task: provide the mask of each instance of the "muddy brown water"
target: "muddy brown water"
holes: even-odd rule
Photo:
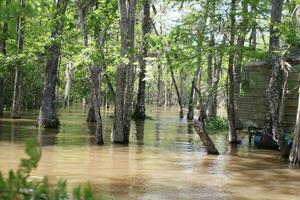
[[[59,179],[64,179],[68,181],[69,190],[79,184],[90,183],[95,191],[100,192],[107,199],[223,199],[234,200],[269,199],[296,200],[300,199],[300,169],[291,167],[286,162],[279,160],[279,152],[255,149],[245,141],[237,147],[227,147],[225,134],[213,134],[212,137],[218,149],[223,153],[219,156],[210,156],[206,154],[200,142],[191,125],[187,121],[178,119],[178,112],[176,108],[165,108],[148,107],[147,112],[154,119],[144,121],[133,121],[131,129],[130,142],[128,146],[110,144],[110,136],[112,125],[112,110],[102,111],[104,123],[105,145],[101,146],[94,145],[93,131],[95,127],[85,122],[85,113],[79,104],[60,112],[61,126],[60,130],[38,130],[35,125],[37,112],[23,112],[23,119],[17,120],[9,120],[9,113],[0,119],[0,168],[5,174],[10,169],[17,169],[19,161],[24,155],[24,146],[27,140],[38,140],[42,146],[42,157],[38,167],[32,174],[32,178],[41,178],[47,175],[52,185]]]

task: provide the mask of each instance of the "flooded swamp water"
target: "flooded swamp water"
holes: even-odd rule
[[[69,189],[78,185],[89,182],[95,191],[102,193],[105,199],[226,199],[230,200],[273,199],[296,200],[300,199],[300,169],[292,167],[279,159],[279,152],[256,149],[248,144],[246,140],[241,145],[234,147],[228,147],[225,134],[215,134],[211,136],[217,147],[223,154],[219,156],[213,156],[207,155],[201,143],[190,122],[178,119],[178,112],[176,108],[165,108],[148,107],[147,112],[153,119],[144,121],[132,121],[130,140],[130,144],[126,146],[111,144],[110,137],[113,120],[111,116],[113,109],[103,111],[105,145],[101,146],[94,145],[93,132],[96,127],[85,122],[86,114],[80,105],[76,105],[60,112],[61,128],[57,130],[49,130],[37,129],[36,124],[37,112],[31,112],[23,113],[23,119],[17,120],[11,120],[8,113],[0,119],[0,170],[7,174],[9,169],[16,169],[21,159],[24,155],[24,147],[27,140],[38,140],[42,146],[42,157],[38,167],[32,174],[32,178],[41,178],[47,175],[52,184],[61,179],[67,180]]]

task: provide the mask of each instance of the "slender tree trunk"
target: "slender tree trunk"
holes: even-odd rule
[[[179,117],[182,118],[184,117],[183,112],[183,108],[181,96],[180,92],[177,85],[173,69],[172,64],[168,55],[167,56],[167,62],[169,66],[172,82],[176,91],[178,102],[179,107],[180,109],[179,113]]]
[[[100,109],[100,86],[101,82],[100,79],[102,68],[100,64],[91,63],[88,65],[88,69],[91,82],[91,102],[87,119],[88,122],[96,122],[96,131],[95,136],[97,144],[103,144],[103,130],[102,119]],[[86,25],[85,18],[89,9],[89,8],[93,6],[94,1],[90,1],[82,2],[78,0],[76,2],[78,8],[79,14],[79,21],[82,34],[83,38],[83,43],[86,49],[89,47],[88,36],[88,29]],[[106,30],[103,31],[103,37],[101,41],[100,36],[100,30],[95,27],[94,35],[95,37],[96,47],[102,55],[102,48],[104,44],[106,35]],[[98,9],[98,4],[96,2],[95,9]]]
[[[231,50],[229,55],[228,68],[228,81],[227,85],[228,89],[227,94],[228,92],[227,103],[227,111],[229,123],[229,127],[228,142],[231,143],[236,143],[238,142],[236,130],[236,125],[235,106],[235,102],[234,93],[235,95],[234,88],[234,75],[233,73],[235,51],[232,49]],[[236,0],[232,0],[231,3],[231,13],[230,11],[231,27],[230,46],[234,49],[235,41],[235,32],[236,34],[235,22],[236,4]]]
[[[268,87],[266,92],[267,100],[267,110],[265,118],[265,123],[263,133],[263,138],[261,144],[262,147],[273,147],[273,140],[277,140],[281,150],[282,156],[287,156],[286,151],[287,143],[284,135],[281,129],[281,126],[279,122],[279,118],[282,95],[283,79],[283,74],[280,55],[277,51],[279,50],[280,46],[280,39],[278,34],[278,30],[276,27],[281,21],[282,14],[283,0],[273,0],[272,3],[271,19],[270,36],[269,53],[270,51],[270,63],[271,75]]]
[[[6,22],[4,22],[2,31],[3,37],[2,35],[2,40],[0,41],[1,49],[2,54],[5,56],[7,55],[7,48],[8,30],[8,23]],[[0,115],[3,115],[4,113],[4,80],[2,73],[0,76]],[[10,0],[6,0],[6,10],[8,6]]]
[[[13,100],[12,107],[11,118],[16,119],[21,118],[21,92],[22,72],[22,61],[18,60],[15,71],[15,78],[14,85]],[[23,13],[22,13],[21,13],[19,17],[18,16],[17,27],[17,53],[18,55],[22,53],[24,44],[24,34],[25,18]],[[21,6],[23,12],[24,12],[25,4],[25,0],[19,0],[20,8]]]
[[[293,164],[300,164],[300,86],[299,88],[299,92],[298,103],[297,114],[295,127],[294,138],[292,148],[289,157],[289,161]]]
[[[195,87],[194,89],[193,85],[196,85],[199,79],[199,77],[201,69],[201,59],[199,56],[197,59],[197,68],[192,81],[192,85],[189,98],[188,112],[187,117],[188,120],[193,120],[194,118],[194,106],[195,102],[194,104],[195,98]]]
[[[161,95],[161,87],[162,83],[161,79],[162,71],[161,65],[158,65],[158,71],[157,86],[157,95],[156,102],[157,106],[161,106],[161,99],[160,101]]]
[[[65,78],[66,82],[64,94],[64,106],[69,107],[70,103],[70,93],[72,78],[74,70],[74,64],[71,60],[67,65],[66,67],[65,74]]]
[[[243,12],[242,20],[239,26],[239,33],[237,41],[238,52],[237,50],[236,55],[234,69],[234,81],[235,87],[234,91],[236,95],[239,95],[240,93],[240,87],[242,78],[241,75],[241,71],[243,62],[244,52],[244,46],[248,28],[248,15],[247,17],[248,9],[248,3],[244,0],[242,2],[242,14]]]
[[[135,19],[135,14],[136,0],[129,0],[128,2],[125,0],[119,0],[120,21],[121,43],[121,54],[123,57],[128,56],[130,61],[129,60],[129,64],[122,63],[117,70],[116,88],[115,109],[115,114],[113,130],[112,135],[112,141],[116,143],[128,143],[129,141],[130,123],[131,119],[132,103],[134,80],[134,70],[133,66],[134,60],[133,50],[134,46]]]
[[[55,91],[57,79],[57,73],[58,63],[60,55],[61,43],[57,42],[49,46],[47,50],[48,58],[46,66],[46,74],[43,94],[42,101],[38,121],[39,125],[45,128],[58,128],[60,124],[56,111],[55,106]],[[67,6],[68,0],[58,0],[56,4],[56,8],[55,15],[53,20],[55,21],[54,28],[50,37],[54,40],[56,40],[63,35],[64,23],[61,19],[65,14]]]
[[[143,11],[142,32],[142,47],[140,59],[140,66],[139,83],[137,99],[137,103],[135,108],[134,117],[137,119],[145,119],[146,115],[145,113],[146,109],[145,104],[145,96],[146,82],[145,78],[146,74],[146,62],[145,58],[147,57],[148,53],[148,41],[147,43],[148,38],[148,34],[150,31],[151,26],[150,13],[150,0],[144,0],[143,3]]]
[[[210,37],[209,47],[211,48],[209,54],[208,53],[207,64],[207,83],[209,87],[208,96],[206,104],[207,109],[207,113],[209,117],[213,116],[213,102],[214,104],[213,97],[214,90],[213,83],[214,76],[213,63],[213,51],[212,49],[215,45],[214,36],[212,33]]]
[[[209,16],[210,4],[209,0],[207,0],[204,8],[205,9],[204,18],[202,22],[202,26],[201,31],[198,32],[198,38],[199,36],[198,43],[198,54],[197,66],[192,82],[189,98],[189,103],[188,108],[187,119],[189,120],[193,120],[194,116],[194,109],[195,93],[195,89],[194,87],[199,80],[200,80],[199,77],[201,69],[201,66],[202,46],[205,35],[203,34],[205,33],[208,16]],[[213,1],[212,4],[213,10],[215,6],[214,2]]]

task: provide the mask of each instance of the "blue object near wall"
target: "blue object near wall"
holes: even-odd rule
[[[254,143],[255,145],[259,145],[261,142],[263,134],[260,132],[256,132],[254,136]]]

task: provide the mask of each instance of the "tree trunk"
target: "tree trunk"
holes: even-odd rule
[[[157,106],[161,106],[161,102],[162,103],[160,99],[161,97],[161,91],[162,79],[161,81],[162,69],[160,63],[158,66],[158,71],[157,86],[157,95],[156,102]]]
[[[99,78],[100,76],[102,67],[94,66],[89,66],[89,69],[92,87],[92,102],[91,102],[93,105],[95,118],[97,123],[96,131],[95,136],[97,145],[98,144],[103,144],[103,133],[102,120],[100,110],[100,87],[99,89],[100,82]]]
[[[112,141],[116,143],[128,143],[129,141],[130,123],[131,119],[132,101],[134,81],[134,70],[133,66],[134,60],[133,50],[134,46],[135,19],[135,14],[136,0],[129,0],[129,3],[125,0],[119,0],[120,21],[121,43],[121,55],[124,57],[129,56],[129,64],[122,63],[117,70],[116,88],[115,109],[115,114],[113,130],[112,135]],[[126,90],[126,96],[124,95]]]
[[[74,64],[71,60],[67,65],[66,67],[65,74],[65,79],[66,81],[64,95],[64,105],[65,107],[69,107],[70,103],[70,91],[72,79],[73,74],[74,70]]]
[[[283,0],[273,0],[272,3],[271,19],[269,52],[270,54],[270,63],[271,75],[266,93],[267,99],[267,110],[265,118],[265,123],[263,131],[263,136],[261,146],[267,148],[271,148],[274,146],[272,141],[276,140],[276,136],[278,138],[278,142],[281,149],[282,157],[287,155],[283,155],[286,149],[286,141],[280,126],[279,119],[280,107],[282,95],[283,79],[283,75],[281,63],[280,58],[280,54],[277,52],[280,48],[280,39],[278,34],[278,30],[275,26],[281,23]]]
[[[181,96],[180,92],[177,85],[173,69],[172,64],[168,55],[167,56],[167,63],[169,67],[171,76],[172,82],[176,91],[178,102],[180,110],[179,113],[179,117],[182,119],[184,117],[183,112],[183,108]]]
[[[247,34],[248,26],[248,15],[247,17],[248,9],[248,3],[244,0],[242,2],[242,20],[239,26],[239,35],[237,40],[237,44],[238,50],[236,53],[235,63],[234,68],[234,78],[235,90],[234,88],[235,95],[239,95],[240,93],[240,87],[242,78],[241,75],[242,63],[243,65],[244,49],[245,39]]]
[[[41,106],[38,121],[39,125],[45,128],[58,128],[60,124],[56,111],[55,106],[55,91],[57,79],[57,75],[58,61],[59,60],[61,44],[57,42],[49,46],[47,50],[48,59],[46,66],[46,74],[43,94]],[[64,24],[64,20],[57,20],[62,18],[65,14],[67,6],[68,0],[58,0],[56,4],[56,9],[54,17],[55,22],[53,31],[51,35],[51,39],[56,40],[62,36],[63,32]]]
[[[125,104],[124,113],[124,143],[129,143],[129,138],[131,123],[132,111],[133,103],[132,105],[133,96],[134,84],[135,76],[134,61],[135,57],[134,52],[135,28],[135,20],[136,4],[136,0],[130,0],[128,4],[128,30],[127,34],[128,40],[127,54],[129,55],[129,63],[127,66],[127,85],[125,101],[124,106]]]
[[[214,73],[213,66],[213,49],[212,49],[215,45],[214,36],[215,35],[211,34],[209,43],[210,51],[208,55],[207,62],[207,72],[208,70],[207,79],[207,83],[209,87],[208,96],[206,104],[207,109],[207,113],[209,117],[213,116],[213,105],[214,101],[213,96],[214,89],[213,84]]]
[[[2,35],[2,40],[0,41],[1,49],[2,54],[5,56],[7,55],[7,48],[8,30],[8,23],[6,22],[4,22],[2,31],[3,37]],[[0,115],[3,115],[4,113],[4,80],[2,73],[0,76]],[[6,0],[6,6],[5,4],[6,9],[7,9],[9,2],[9,0]]]
[[[227,98],[227,111],[229,123],[229,127],[228,142],[231,143],[238,143],[237,135],[236,130],[236,126],[235,105],[235,101],[234,94],[235,96],[234,87],[234,78],[233,69],[235,52],[231,49],[230,51],[228,65],[228,81],[227,85],[228,89],[227,93],[228,97]],[[231,3],[231,10],[230,14],[231,24],[231,30],[230,45],[232,49],[233,48],[235,44],[235,31],[236,33],[235,22],[236,4],[236,0],[232,0]]]
[[[140,66],[139,83],[137,99],[137,103],[135,108],[134,117],[137,119],[145,119],[146,117],[145,110],[146,112],[145,103],[145,92],[146,82],[145,78],[146,74],[146,60],[145,60],[148,54],[148,41],[147,43],[148,38],[148,34],[150,31],[151,26],[150,13],[150,0],[144,0],[143,3],[143,11],[142,32],[142,47],[140,59]]]
[[[201,121],[195,120],[193,121],[193,125],[197,133],[200,137],[205,148],[208,154],[211,154],[218,155],[219,153],[214,144],[207,133],[205,131],[203,127],[203,125]]]
[[[295,127],[294,138],[292,148],[289,157],[289,161],[293,164],[300,164],[300,87],[298,88],[299,92],[298,103],[297,114]]]
[[[87,119],[88,122],[96,122],[96,129],[95,138],[97,144],[103,144],[103,130],[102,119],[100,111],[100,83],[101,83],[100,79],[102,68],[101,64],[89,63],[88,68],[91,84],[91,102]],[[89,47],[88,36],[88,29],[86,25],[85,18],[88,12],[88,9],[93,6],[94,1],[81,2],[80,0],[77,0],[76,3],[79,13],[79,18],[80,28],[82,33],[83,39],[83,45],[87,48]],[[101,41],[100,36],[100,30],[98,30],[98,27],[95,27],[94,33],[96,45],[96,47],[102,55],[102,48],[104,44],[106,37],[106,30],[103,30],[103,37]],[[96,2],[95,9],[98,9],[98,4]]]
[[[188,112],[187,117],[188,120],[193,120],[194,118],[194,109],[195,93],[195,87],[194,89],[193,85],[196,85],[199,79],[199,77],[201,69],[201,60],[199,56],[197,59],[197,68],[192,81],[192,85],[189,98]]]
[[[16,119],[22,118],[21,117],[21,92],[22,72],[22,61],[18,60],[16,65],[15,74],[14,86],[13,97],[12,107],[11,118]],[[17,53],[18,55],[22,53],[24,44],[24,33],[25,19],[24,14],[20,14],[18,18],[17,25]],[[25,0],[20,0],[19,3],[22,10],[23,12],[25,7]]]

